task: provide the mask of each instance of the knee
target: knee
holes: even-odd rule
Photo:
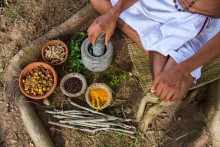
[[[90,0],[90,1],[93,6],[97,6],[98,5],[103,4],[103,2],[109,2],[111,0]]]
[[[101,0],[90,0],[90,1],[93,6],[98,4],[100,1]]]

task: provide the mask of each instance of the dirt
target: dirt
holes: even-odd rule
[[[5,70],[10,60],[18,51],[49,30],[63,22],[87,4],[89,2],[85,0],[34,0],[30,1],[22,0],[8,0],[8,6],[0,7],[0,119],[0,146],[10,147],[14,146],[35,147],[21,122],[20,114],[16,105],[16,100],[12,103],[7,103],[3,97],[5,78],[6,75]],[[202,99],[199,103],[190,102],[186,99],[181,103],[177,103],[173,106],[167,109],[157,117],[155,121],[144,135],[138,135],[136,141],[126,136],[114,133],[104,132],[100,132],[95,135],[87,134],[83,132],[52,126],[47,123],[51,118],[43,112],[46,110],[55,108],[62,109],[71,109],[66,98],[57,87],[55,91],[49,98],[50,106],[43,105],[43,101],[26,101],[33,104],[42,121],[54,142],[57,147],[67,147],[74,146],[78,147],[91,146],[101,147],[106,146],[119,146],[123,147],[128,146],[160,146],[165,147],[190,146],[200,136],[209,132],[206,129],[203,103]],[[120,81],[119,85],[113,87],[115,93],[114,100],[109,109],[105,110],[106,113],[134,118],[138,105],[143,94],[139,85],[138,79],[133,72],[133,67],[126,48],[123,44],[123,40],[119,31],[116,31],[112,39],[115,48],[114,53],[114,60],[108,71],[115,75],[119,75],[125,72],[129,73],[125,79]],[[92,73],[86,70],[84,73],[89,84],[96,82],[107,82],[105,79],[105,73]],[[198,97],[204,97],[207,88],[202,88]],[[77,99],[71,99],[82,104],[85,102],[83,96]],[[205,146],[212,146],[209,136]]]

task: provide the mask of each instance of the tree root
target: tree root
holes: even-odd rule
[[[71,36],[76,32],[77,32],[81,29],[88,27],[95,17],[96,12],[94,8],[90,4],[80,11],[72,16],[72,17],[57,27],[51,30],[43,36],[37,39],[30,45],[19,51],[11,60],[7,69],[6,83],[4,99],[9,103],[13,102],[15,99],[19,99],[19,103],[18,107],[21,114],[21,118],[27,131],[34,143],[36,147],[53,147],[54,145],[49,135],[38,117],[31,104],[25,103],[26,97],[22,95],[19,89],[18,84],[18,76],[23,68],[29,63],[34,62],[38,59],[40,55],[41,49],[46,42],[53,39],[59,38],[66,39]]]
[[[207,98],[206,96],[207,101],[206,105],[207,117],[207,125],[211,133],[212,141],[213,146],[215,147],[220,146],[220,136],[219,138],[220,130],[220,80],[217,81],[210,84],[210,89],[208,91]]]
[[[139,106],[136,118],[137,118],[138,121],[140,121],[139,129],[143,132],[146,132],[149,126],[153,121],[156,116],[161,113],[164,109],[173,104],[173,102],[169,102],[159,101],[157,96],[151,93],[147,93],[146,96],[143,97]],[[143,116],[145,109],[145,108],[147,104],[155,104],[151,106],[145,115],[142,121],[141,120],[141,119]]]

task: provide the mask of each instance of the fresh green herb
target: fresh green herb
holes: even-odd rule
[[[70,54],[68,58],[67,65],[67,72],[69,73],[73,72],[82,73],[85,68],[82,61],[81,56],[81,49],[80,49],[82,44],[84,40],[87,36],[87,34],[83,32],[79,32],[81,33],[78,33],[78,36],[76,40],[73,40],[71,39],[69,44]]]
[[[125,72],[119,75],[115,75],[108,73],[105,74],[107,78],[109,85],[113,88],[117,87],[120,83],[122,81],[126,79],[128,74],[129,73]]]

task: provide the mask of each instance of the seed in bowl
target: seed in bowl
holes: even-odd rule
[[[54,64],[58,63],[64,60],[65,58],[66,52],[65,48],[60,44],[58,43],[56,44],[50,45],[46,47],[44,54],[46,60],[51,63]]]
[[[42,66],[39,66],[33,69],[29,72],[27,74],[22,81],[23,85],[24,85],[24,89],[27,94],[34,95],[43,95],[47,93],[52,88],[54,81],[53,76],[51,71],[47,69]]]

